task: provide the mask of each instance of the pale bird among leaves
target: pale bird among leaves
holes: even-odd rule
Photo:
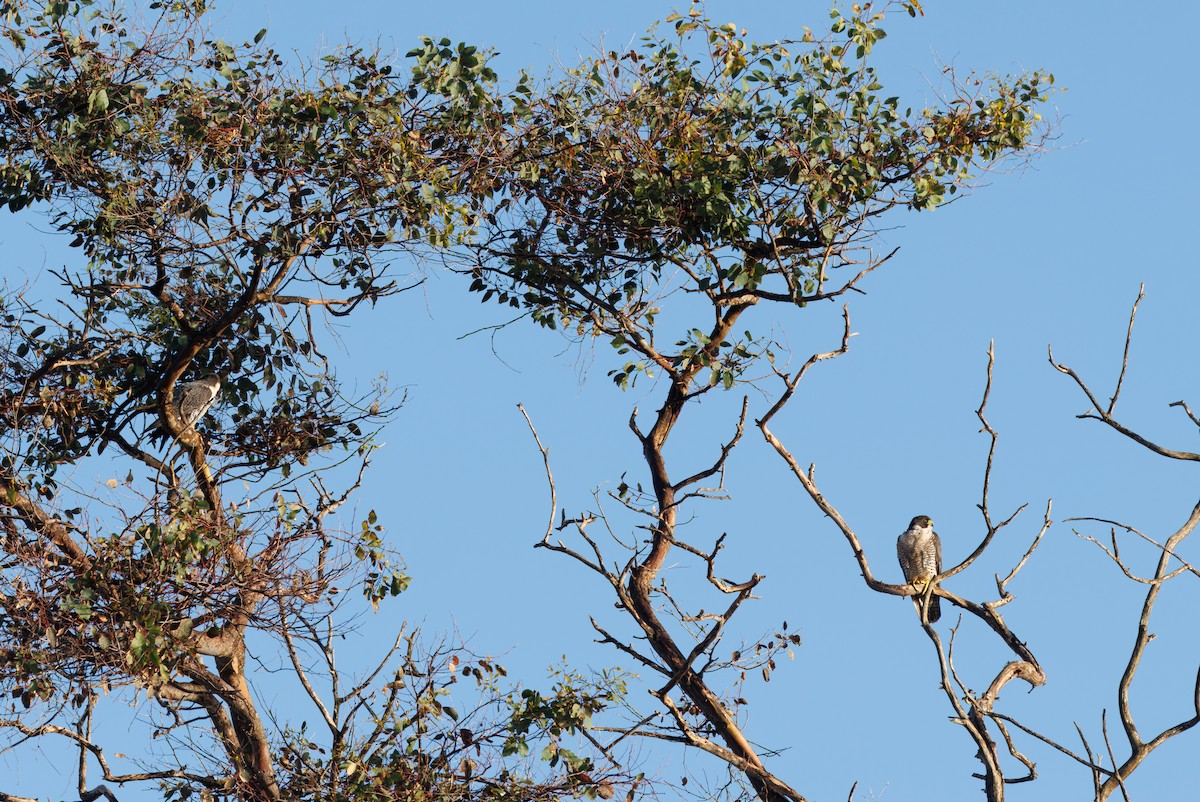
[[[221,390],[221,378],[214,374],[209,374],[197,380],[176,384],[174,396],[176,410],[185,429],[191,427],[200,420],[216,400]]]

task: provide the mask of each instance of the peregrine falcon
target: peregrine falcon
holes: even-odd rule
[[[216,399],[221,389],[221,378],[213,373],[191,382],[181,383],[176,386],[174,395],[176,410],[185,429],[191,427],[200,420]]]
[[[906,581],[920,592],[914,599],[920,614],[924,597],[928,595],[928,622],[933,623],[940,619],[940,599],[935,595],[931,595],[931,581],[942,570],[942,554],[940,538],[933,530],[933,522],[929,517],[921,515],[913,518],[907,531],[900,535],[897,541],[897,554]]]

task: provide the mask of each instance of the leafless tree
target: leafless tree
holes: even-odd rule
[[[1006,624],[999,610],[1015,598],[1006,588],[1033,555],[1050,525],[1051,502],[1047,502],[1043,522],[1025,553],[1005,576],[996,575],[997,599],[981,603],[964,598],[947,590],[941,582],[970,568],[992,543],[997,533],[1016,519],[1024,504],[1002,520],[994,520],[988,501],[998,434],[988,422],[985,414],[993,379],[994,347],[988,347],[987,380],[977,415],[990,440],[983,476],[981,501],[978,505],[985,528],[979,545],[957,565],[944,569],[930,584],[930,591],[974,617],[997,636],[1014,657],[1002,666],[981,695],[977,694],[960,678],[953,661],[953,643],[961,622],[952,629],[948,646],[927,620],[920,619],[937,657],[941,684],[954,715],[952,720],[964,728],[978,749],[986,798],[991,802],[1004,800],[1005,784],[1036,779],[1035,764],[1016,747],[1006,723],[1010,720],[995,709],[1002,688],[1016,678],[1035,688],[1046,683],[1046,675],[1030,647]],[[851,334],[848,312],[842,344],[837,350],[814,355],[792,374],[776,371],[785,388],[777,401],[757,423],[765,439],[786,463],[812,501],[841,530],[868,588],[880,593],[905,596],[918,594],[921,590],[910,585],[893,585],[874,578],[866,552],[848,520],[820,490],[815,479],[815,463],[804,469],[791,452],[770,429],[768,423],[790,399],[811,367],[821,362],[847,353]],[[999,745],[989,729],[989,721],[996,728],[1009,754],[1024,766],[1024,776],[1006,777]]]
[[[1200,724],[1200,666],[1197,673],[1186,716],[1153,735],[1143,735],[1137,726],[1130,699],[1136,675],[1146,655],[1146,648],[1152,638],[1151,623],[1155,605],[1170,582],[1181,578],[1185,581],[1200,575],[1195,566],[1184,557],[1182,547],[1200,521],[1200,502],[1196,503],[1181,525],[1163,541],[1154,540],[1130,525],[1094,518],[1071,518],[1110,526],[1109,546],[1105,546],[1097,537],[1088,535],[1087,539],[1105,552],[1126,579],[1146,586],[1146,592],[1134,635],[1133,644],[1117,688],[1117,710],[1128,748],[1128,756],[1119,759],[1110,741],[1106,720],[1103,735],[1106,746],[1105,754],[1090,755],[1096,801],[1106,800],[1119,790],[1128,799],[1125,781],[1159,746]],[[1106,405],[1073,369],[1049,356],[1050,365],[1071,378],[1085,396],[1090,406],[1079,418],[1098,421],[1159,456],[1187,462],[1200,461],[1200,454],[1165,447],[1145,437],[1116,418],[1115,413],[1128,368],[1133,330],[1138,308],[1145,294],[1143,285],[1131,309],[1119,374],[1112,394]],[[1135,535],[1158,553],[1154,572],[1148,576],[1139,575],[1122,556],[1118,533]],[[1199,428],[1200,422],[1184,400],[1168,404],[1179,409]],[[1104,757],[1108,758],[1107,769],[1102,763]]]

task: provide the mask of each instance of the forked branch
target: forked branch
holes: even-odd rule
[[[1118,686],[1118,712],[1130,753],[1120,764],[1108,735],[1106,717],[1102,717],[1103,736],[1113,771],[1101,772],[1094,766],[1096,801],[1102,802],[1118,790],[1128,799],[1125,782],[1132,773],[1156,748],[1170,739],[1200,724],[1200,669],[1189,705],[1193,714],[1149,738],[1142,735],[1133,714],[1130,697],[1132,686],[1151,639],[1156,636],[1150,632],[1150,620],[1159,595],[1169,580],[1188,572],[1196,575],[1196,569],[1180,556],[1179,547],[1200,523],[1200,502],[1196,502],[1188,520],[1162,543],[1129,526],[1104,519],[1071,519],[1099,521],[1110,525],[1111,549],[1092,536],[1080,535],[1100,547],[1128,578],[1147,586],[1132,649]],[[1112,395],[1106,407],[1101,405],[1096,395],[1073,369],[1055,361],[1052,352],[1048,356],[1052,366],[1072,379],[1088,399],[1092,409],[1076,417],[1098,420],[1155,453],[1168,458],[1189,461],[1200,461],[1200,454],[1167,448],[1147,438],[1116,420],[1114,412],[1127,372],[1132,334],[1139,305],[1145,295],[1143,284],[1130,312],[1119,375]],[[1141,576],[1130,568],[1121,554],[1116,531],[1117,527],[1136,534],[1158,550],[1158,558],[1154,574],[1149,577]],[[1169,406],[1180,406],[1194,424],[1198,420],[1184,401],[1176,401]],[[1181,563],[1172,570],[1172,560]]]
[[[1200,454],[1168,448],[1148,439],[1120,422],[1114,417],[1113,412],[1122,388],[1125,377],[1134,323],[1139,304],[1144,296],[1144,284],[1131,310],[1125,342],[1121,369],[1113,394],[1107,407],[1103,407],[1095,394],[1075,371],[1066,365],[1055,361],[1052,350],[1048,347],[1048,358],[1050,363],[1056,370],[1069,376],[1086,396],[1091,406],[1090,410],[1075,416],[1081,419],[1091,419],[1101,421],[1123,435],[1157,454],[1173,459],[1188,461],[1200,461]],[[1197,421],[1182,401],[1174,402],[1169,406],[1182,405],[1192,421]]]
[[[1024,554],[1004,578],[996,576],[999,599],[985,603],[977,603],[963,598],[945,589],[940,581],[966,569],[988,548],[998,531],[1009,524],[1024,508],[1024,504],[1002,521],[993,522],[989,506],[991,475],[998,435],[988,422],[985,412],[991,389],[994,363],[994,344],[988,348],[987,380],[982,401],[976,413],[990,441],[985,467],[981,502],[978,506],[984,518],[987,533],[970,555],[957,565],[941,573],[930,590],[983,621],[1018,658],[1003,665],[981,697],[969,692],[956,675],[951,657],[947,655],[936,631],[923,618],[923,627],[937,651],[942,683],[955,714],[954,721],[966,729],[975,743],[984,769],[985,788],[989,802],[999,802],[1003,799],[1005,783],[1029,781],[1036,777],[1036,767],[1015,745],[1008,730],[994,716],[994,707],[1003,688],[1014,679],[1021,679],[1034,688],[1044,684],[1046,676],[1031,649],[1005,623],[997,610],[1013,598],[1006,588],[1031,557],[1051,523],[1051,505],[1048,501],[1042,527]],[[768,427],[767,423],[790,397],[809,368],[818,362],[846,353],[850,335],[847,314],[841,349],[812,356],[794,375],[784,376],[785,390],[780,399],[758,423],[764,437],[784,460],[815,504],[837,525],[850,546],[867,586],[877,592],[898,595],[912,595],[918,591],[911,585],[893,585],[877,580],[872,574],[867,556],[854,530],[836,508],[820,491],[815,481],[815,467],[803,470],[798,461]],[[1015,779],[1005,778],[997,744],[988,731],[987,721],[990,717],[995,722],[1010,754],[1026,768],[1026,775]],[[957,685],[964,692],[965,706],[953,689]]]

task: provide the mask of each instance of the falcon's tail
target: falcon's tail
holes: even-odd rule
[[[935,623],[940,620],[941,613],[940,608],[940,598],[935,595],[930,595],[928,602],[928,621],[930,624]],[[915,605],[919,616],[920,617],[924,602],[922,595],[917,595],[912,598]]]

